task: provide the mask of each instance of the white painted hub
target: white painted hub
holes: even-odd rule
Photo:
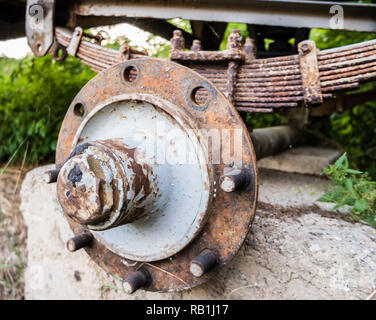
[[[200,231],[206,220],[206,213],[210,197],[210,185],[208,169],[202,147],[175,119],[161,109],[147,102],[126,100],[118,102],[114,102],[100,109],[94,110],[95,114],[87,117],[88,121],[80,133],[79,144],[97,140],[114,139],[120,139],[131,148],[136,148],[136,161],[141,164],[147,163],[152,168],[161,196],[158,200],[158,206],[160,210],[132,223],[106,230],[93,232],[96,239],[104,244],[112,251],[126,258],[137,261],[154,261],[167,258],[183,249]]]

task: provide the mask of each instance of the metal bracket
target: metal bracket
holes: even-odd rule
[[[75,56],[79,47],[80,43],[83,33],[83,29],[80,27],[76,27],[72,35],[72,36],[71,40],[67,49],[67,53],[70,55]]]
[[[234,93],[237,76],[239,64],[237,61],[229,61],[228,63],[227,74],[227,78],[226,87],[227,85],[226,95],[230,102],[233,103],[234,99]],[[242,52],[242,37],[240,31],[241,30],[234,29],[236,30],[232,30],[228,38],[227,48],[230,52],[232,50]]]
[[[184,51],[185,45],[185,41],[181,30],[174,30],[173,37],[171,40],[170,60],[175,60],[181,62],[226,62],[228,63],[227,72],[226,90],[225,95],[232,104],[234,101],[234,96],[235,86],[240,62],[241,63],[248,59],[250,54],[246,52],[242,49],[242,37],[240,31],[236,29],[232,30],[228,38],[227,49],[223,51],[203,51],[199,40],[194,40],[190,51]]]
[[[120,47],[120,62],[125,61],[130,59],[131,53],[131,49],[129,45],[127,44],[122,44]]]
[[[25,22],[27,40],[30,47],[32,51],[35,56],[45,56],[53,43],[54,39],[54,20],[55,0],[28,0],[26,8],[26,24]]]
[[[304,96],[304,101],[306,105],[311,105],[320,104],[323,102],[323,98],[321,88],[319,73],[317,54],[317,50],[314,41],[310,40],[306,40],[299,43],[298,48],[300,64],[300,68],[302,79],[303,92]]]
[[[185,45],[185,41],[181,30],[175,30],[173,33],[173,37],[171,40],[171,46],[169,58],[174,61],[197,62],[223,62],[231,61],[242,62],[245,60],[245,56],[244,52],[237,47],[231,47],[226,50],[220,51],[204,51],[200,50],[184,51]]]
[[[49,52],[52,57],[55,61],[63,61],[67,56],[67,52],[65,47],[58,43],[58,42],[55,38],[55,40],[49,50]]]

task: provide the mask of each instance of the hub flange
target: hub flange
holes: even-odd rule
[[[204,282],[215,272],[229,263],[241,246],[250,228],[255,212],[258,188],[255,156],[252,144],[244,124],[232,105],[211,83],[190,69],[174,63],[157,59],[140,59],[121,63],[99,74],[86,85],[75,98],[66,115],[59,136],[56,158],[58,173],[58,196],[71,227],[75,234],[90,232],[94,238],[85,249],[94,261],[107,271],[123,279],[132,288],[143,286],[146,290],[167,292],[186,289]],[[230,170],[245,173],[247,183],[230,192],[220,189],[220,178]],[[200,272],[191,272],[200,260]],[[146,279],[135,284],[132,279]],[[136,276],[142,270],[143,277]],[[201,96],[196,100],[195,93]]]

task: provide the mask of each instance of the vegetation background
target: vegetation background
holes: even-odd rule
[[[27,141],[19,151],[14,158],[15,163],[21,162],[24,154],[22,149],[28,147],[28,152],[26,159],[26,164],[37,165],[48,162],[54,162],[57,138],[61,123],[68,107],[76,94],[96,73],[92,71],[75,58],[69,56],[64,62],[54,62],[48,54],[45,58],[37,58],[30,56],[17,60],[0,56],[0,163],[5,163],[25,140]],[[341,114],[335,113],[311,124],[309,130],[320,137],[319,143],[334,146],[347,152],[352,167],[368,172],[371,177],[376,178],[376,138],[375,140],[376,101],[369,101]],[[316,42],[318,48],[323,49],[332,48],[376,38],[376,34],[329,30],[311,29],[310,38]],[[279,124],[287,121],[280,115],[249,114],[247,120],[255,128]],[[155,48],[154,55],[158,57],[168,57],[169,43],[155,41],[156,36],[150,35],[147,43]],[[225,48],[228,35],[232,29],[240,29],[244,38],[248,36],[246,24],[239,24],[229,23],[220,49]],[[191,32],[189,21],[175,19],[168,21]],[[119,43],[127,41],[127,38],[119,38],[107,45],[115,48],[119,47]],[[367,90],[374,84],[370,83],[362,86],[359,90]]]
[[[71,102],[80,89],[96,74],[74,57],[68,57],[64,62],[54,62],[50,56],[36,58],[30,55],[20,60],[0,57],[0,177],[2,181],[0,188],[0,260],[0,299],[22,299],[24,292],[23,279],[26,251],[26,229],[22,221],[22,216],[18,208],[19,199],[18,190],[22,177],[24,165],[34,166],[55,161],[56,142],[62,121]],[[345,154],[333,165],[324,172],[333,180],[333,186],[318,200],[336,203],[335,207],[346,205],[351,207],[350,214],[376,227],[376,183],[369,178],[376,180],[376,120],[376,101],[369,101],[341,114],[336,113],[311,123],[309,129],[317,138],[317,143],[335,147],[347,152],[349,162]],[[376,34],[312,29],[309,37],[315,40],[318,48],[324,49],[346,45],[376,38]],[[285,123],[286,119],[278,114],[249,114],[246,121],[255,128]],[[153,46],[153,56],[167,58],[169,50],[169,43],[160,41],[153,35],[149,35],[148,47]],[[248,35],[246,25],[229,23],[221,47],[225,48],[228,35],[232,29],[240,29],[244,38]],[[192,30],[188,21],[174,19],[172,23],[188,31]],[[117,49],[120,43],[129,42],[125,37],[112,40],[107,45]],[[369,89],[374,85],[370,83],[361,86],[360,91]],[[11,163],[21,168],[12,173]],[[267,45],[272,40],[266,40]]]

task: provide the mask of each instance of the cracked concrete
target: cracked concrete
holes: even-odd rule
[[[47,166],[35,169],[28,173],[23,183],[21,193],[22,200],[21,209],[28,226],[28,265],[25,275],[25,295],[27,299],[364,299],[376,289],[376,230],[363,223],[355,221],[344,211],[330,212],[331,205],[319,203],[315,200],[327,189],[328,181],[320,178],[260,169],[260,200],[255,220],[252,229],[238,255],[230,265],[221,271],[208,283],[188,291],[164,294],[147,292],[140,290],[130,296],[122,292],[120,281],[107,275],[89,259],[84,251],[69,253],[65,248],[65,242],[72,234],[66,222],[56,198],[55,184],[46,185],[42,182],[41,174],[52,167]]]

